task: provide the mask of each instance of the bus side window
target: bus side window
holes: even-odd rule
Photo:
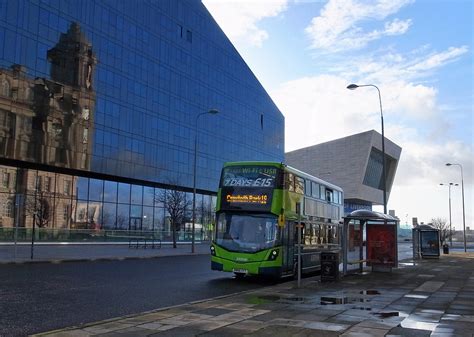
[[[294,192],[295,189],[294,184],[294,175],[292,173],[288,173],[287,178],[286,185],[289,191]]]
[[[304,179],[300,177],[295,177],[295,192],[300,194],[304,194]]]
[[[312,193],[311,188],[312,182],[309,180],[305,180],[305,195],[308,196],[312,196]]]

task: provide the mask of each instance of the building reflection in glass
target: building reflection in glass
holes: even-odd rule
[[[124,231],[146,231],[160,234],[163,239],[170,238],[171,234],[169,218],[165,205],[158,196],[163,195],[163,189],[147,186],[121,183],[113,181],[81,177],[30,169],[0,166],[1,181],[0,192],[0,239],[8,239],[12,234],[17,218],[20,228],[31,229],[33,226],[47,230],[86,230],[90,234],[95,232],[102,233],[109,230]],[[212,228],[216,197],[208,195],[198,195],[197,202],[197,218],[198,228],[202,230],[202,236],[207,238]],[[180,227],[182,237],[190,222],[191,209],[189,209]],[[49,239],[58,239],[67,240],[67,237],[59,237],[57,232],[50,235]],[[21,205],[17,207],[18,197]]]
[[[51,79],[27,77],[24,66],[15,64],[8,69],[0,68],[0,156],[7,159],[79,170],[90,171],[96,100],[93,82],[95,66],[97,62],[92,46],[85,37],[77,23],[72,23],[67,32],[60,35],[59,43],[47,51],[47,58],[51,65]],[[162,232],[169,236],[170,227],[165,205],[154,196],[161,191],[157,188],[108,180],[95,179],[21,167],[2,165],[0,169],[1,178],[0,193],[0,239],[8,239],[17,221],[19,229],[35,227],[54,230],[78,230],[97,231],[112,230]],[[215,197],[202,195],[198,206],[202,224],[211,225]],[[181,226],[185,229],[186,219]]]

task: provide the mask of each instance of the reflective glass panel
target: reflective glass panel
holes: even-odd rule
[[[104,201],[109,202],[116,202],[117,200],[117,192],[118,184],[117,182],[109,181],[105,180],[107,181],[104,181]]]
[[[89,179],[88,178],[78,177],[77,180],[77,195],[78,199],[87,200],[88,198],[88,183]]]
[[[103,216],[102,214],[103,220],[103,228],[106,229],[114,229],[116,228],[116,224],[117,204],[113,203],[104,203]]]
[[[142,204],[143,197],[142,192],[143,194],[143,186],[137,185],[131,185],[131,203],[134,204]]]
[[[117,211],[117,228],[125,230],[129,228],[129,214],[130,206],[127,204],[118,204]]]
[[[143,200],[143,205],[149,206],[153,206],[154,198],[154,189],[155,188],[146,186],[144,187]]]
[[[153,207],[143,207],[143,230],[153,230]]]
[[[104,184],[103,180],[94,179],[90,179],[89,182],[89,200],[94,201],[102,201],[103,192]]]
[[[118,202],[121,203],[129,203],[130,201],[130,184],[120,183],[118,185]]]
[[[163,227],[164,221],[164,209],[159,207],[155,207],[154,210],[154,227],[155,231],[159,231],[164,230],[164,225]]]

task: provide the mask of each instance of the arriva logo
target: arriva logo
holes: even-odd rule
[[[249,260],[246,258],[240,257],[236,257],[236,259],[234,260],[242,262],[246,262]]]

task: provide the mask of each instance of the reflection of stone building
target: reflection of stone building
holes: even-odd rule
[[[95,94],[93,90],[93,72],[96,61],[91,45],[81,32],[78,24],[72,23],[67,33],[62,33],[56,46],[47,52],[47,57],[51,64],[51,80],[43,78],[29,78],[25,72],[25,68],[19,65],[14,65],[9,69],[0,69],[0,156],[12,160],[18,160],[75,169],[85,169],[89,171],[92,151],[92,134],[94,122]],[[0,199],[0,226],[9,227],[13,225],[15,192],[23,196],[23,208],[19,215],[20,226],[31,227],[34,215],[38,227],[50,227],[49,223],[54,221],[57,227],[69,227],[73,210],[71,203],[74,193],[72,188],[75,184],[74,177],[45,171],[38,171],[22,168],[1,167],[2,181]]]

